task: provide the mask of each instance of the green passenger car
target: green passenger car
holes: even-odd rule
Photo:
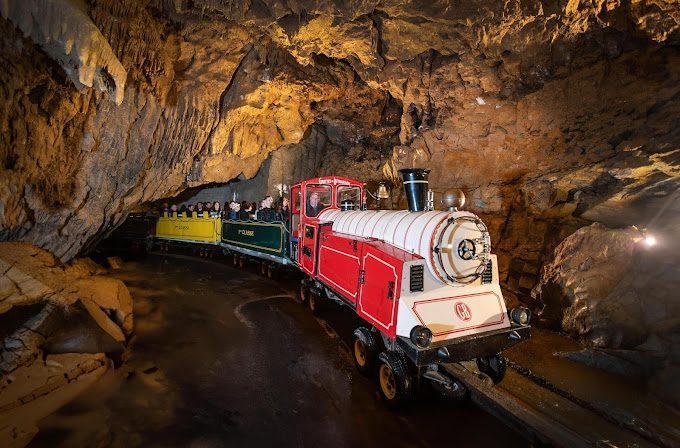
[[[266,222],[230,220],[223,220],[222,237],[222,245],[240,249],[239,252],[244,252],[262,258],[275,258],[280,260],[288,260],[289,233],[283,222]]]

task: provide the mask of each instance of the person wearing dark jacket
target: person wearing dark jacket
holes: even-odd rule
[[[312,192],[309,197],[306,206],[306,215],[309,217],[315,217],[325,208],[319,201],[320,197],[317,192]]]
[[[235,220],[239,219],[240,204],[237,202],[231,201],[229,204],[230,208],[229,215],[229,219],[231,219]]]
[[[271,222],[276,220],[276,213],[271,207],[273,203],[273,198],[270,196],[266,196],[262,202],[262,208],[258,212],[258,220],[266,222]]]
[[[276,214],[277,220],[283,221],[287,221],[290,217],[290,212],[288,199],[282,196],[277,202],[276,210]]]
[[[240,220],[247,221],[251,219],[252,209],[252,203],[245,201],[244,200],[241,204],[239,213],[238,214],[238,219]]]

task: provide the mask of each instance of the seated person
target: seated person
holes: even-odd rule
[[[271,207],[273,203],[273,198],[268,195],[263,199],[261,203],[262,207],[258,213],[258,219],[267,222],[271,222],[276,220],[276,213]]]
[[[243,201],[240,206],[240,209],[238,213],[238,219],[246,221],[251,219],[252,209],[252,203],[245,201]]]
[[[170,211],[168,215],[168,216],[172,217],[176,217],[177,215],[178,208],[176,204],[174,204],[170,207]]]
[[[277,202],[276,210],[277,220],[281,220],[286,221],[290,218],[290,211],[288,199],[282,196]]]
[[[219,202],[215,201],[212,206],[209,213],[211,218],[220,218],[222,215],[221,207]]]
[[[229,205],[230,205],[229,218],[234,220],[239,219],[240,205],[240,203],[232,201],[231,201]]]
[[[188,211],[186,205],[182,205],[179,210],[177,216],[179,217],[183,217],[187,216],[190,217],[190,215],[188,213]]]
[[[307,201],[306,208],[306,215],[309,217],[316,217],[322,210],[326,208],[323,204],[320,203],[320,196],[318,192],[312,192],[309,196]]]

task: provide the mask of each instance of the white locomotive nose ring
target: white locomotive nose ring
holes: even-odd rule
[[[458,246],[458,254],[460,258],[467,261],[473,259],[476,255],[476,245],[472,240],[468,239],[462,239]]]

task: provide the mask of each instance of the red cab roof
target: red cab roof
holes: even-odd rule
[[[365,183],[356,180],[338,176],[325,176],[304,180],[292,185],[291,188],[299,186],[304,186],[308,184],[324,184],[340,186],[341,185],[352,185],[359,186],[363,187]]]

